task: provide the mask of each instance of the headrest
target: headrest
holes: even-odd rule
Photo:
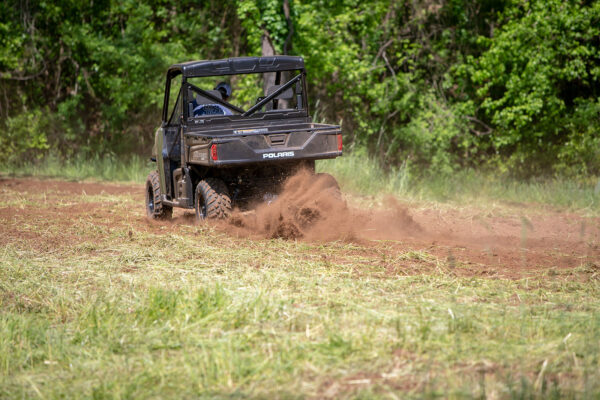
[[[276,95],[275,99],[292,99],[293,97],[293,91],[291,87],[282,92],[277,97]],[[268,87],[266,95],[267,96],[271,95],[273,93],[281,87],[284,85],[274,85],[269,87]]]
[[[225,92],[222,95],[223,98],[228,98],[231,96],[232,90],[230,85],[226,82],[221,82],[217,84],[217,86],[213,89],[221,92],[221,93]]]
[[[215,104],[215,101],[209,98],[205,97],[198,93],[194,92],[197,104],[199,105],[204,104]],[[206,91],[219,99],[222,99],[221,91],[215,90]]]

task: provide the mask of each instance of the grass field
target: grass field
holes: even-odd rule
[[[361,153],[351,153],[334,160],[317,161],[317,171],[332,173],[339,181],[344,191],[361,195],[379,196],[390,194],[408,201],[452,203],[459,206],[463,204],[508,202],[543,204],[600,215],[600,177],[581,178],[577,180],[564,177],[540,179],[525,182],[502,175],[484,173],[469,169],[457,171],[453,175],[418,174],[409,167],[403,167],[384,172],[378,164]],[[48,157],[36,163],[19,166],[5,164],[0,166],[0,173],[12,176],[36,176],[74,180],[94,180],[144,183],[148,173],[155,165],[148,160],[135,155],[124,159],[109,156],[81,157],[65,162],[55,157]]]
[[[597,398],[600,394],[600,264],[584,262],[574,269],[559,269],[541,265],[537,273],[508,278],[468,272],[462,263],[433,255],[427,248],[392,250],[387,242],[354,243],[346,242],[310,243],[298,241],[237,239],[209,225],[192,223],[186,215],[180,215],[177,223],[153,223],[145,220],[140,186],[107,184],[105,189],[84,185],[63,191],[28,182],[28,190],[0,181],[0,370],[0,398],[455,398]]]

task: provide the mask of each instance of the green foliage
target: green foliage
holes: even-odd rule
[[[186,1],[172,3],[154,0],[88,3],[76,0],[31,3],[8,0],[0,6],[0,126],[5,133],[18,122],[38,120],[47,141],[29,134],[2,133],[1,143],[12,142],[3,151],[28,161],[39,157],[47,146],[69,158],[74,154],[121,154],[146,151],[151,146],[154,129],[160,121],[165,70],[172,62],[261,54],[262,37],[267,33],[277,51],[304,56],[308,70],[310,101],[320,120],[342,123],[347,146],[365,149],[387,169],[409,162],[419,174],[452,174],[461,168],[489,165],[512,174],[531,176],[549,173],[577,175],[600,174],[599,142],[600,138],[600,0],[581,2],[498,0],[393,1],[319,0],[290,0],[290,22],[286,19],[282,0]],[[254,101],[253,80],[241,78],[232,83],[243,101]],[[32,126],[17,128],[33,132]]]
[[[48,110],[35,109],[30,111],[19,114],[14,117],[7,118],[5,132],[0,137],[0,158],[10,163],[25,157],[31,160],[42,155],[42,151],[49,149],[46,133],[52,124],[51,117],[48,117]]]
[[[0,120],[5,126],[11,117],[45,105],[48,113],[63,124],[58,129],[47,133],[49,143],[66,156],[78,152],[103,154],[109,152],[123,153],[150,146],[154,129],[159,122],[164,86],[164,72],[170,64],[191,58],[212,58],[230,55],[231,41],[223,27],[215,24],[215,15],[224,25],[226,15],[235,16],[235,9],[226,5],[202,4],[195,2],[181,2],[176,5],[158,2],[141,2],[128,0],[121,2],[98,1],[91,6],[86,2],[70,1],[24,3],[12,0],[2,5],[4,12],[0,13],[0,29],[10,31],[0,42],[0,66],[4,103],[0,102]],[[24,21],[19,25],[12,21]]]
[[[397,164],[401,161],[398,156],[406,155],[406,161],[421,168],[431,168],[443,174],[451,174],[458,164],[458,157],[452,148],[462,143],[455,143],[462,135],[464,124],[448,106],[440,102],[430,93],[417,99],[414,112],[407,124],[394,127],[391,132],[392,139],[385,150],[384,158]]]
[[[286,20],[283,11],[282,0],[240,0],[237,10],[237,14],[244,29],[248,46],[248,55],[261,55],[261,39],[264,32],[268,33],[278,54],[283,52],[284,43],[289,32]]]
[[[558,158],[559,162],[556,166],[557,170],[570,175],[584,174],[585,175],[598,174],[598,163],[600,159],[600,136],[598,132],[598,122],[600,119],[600,98],[595,101],[591,99],[575,101],[574,109],[572,114],[565,123],[564,128],[569,134],[568,138],[558,150]]]
[[[497,129],[490,142],[499,152],[509,156],[514,166],[529,169],[533,167],[544,168],[553,167],[575,169],[580,173],[598,173],[600,169],[598,154],[598,123],[600,116],[597,99],[600,94],[600,49],[598,41],[600,34],[600,2],[593,2],[589,5],[555,0],[551,1],[517,2],[501,17],[502,26],[493,38],[480,38],[481,43],[488,49],[479,57],[469,57],[465,70],[476,87],[474,99],[480,108],[480,115]],[[555,165],[557,156],[560,162]]]

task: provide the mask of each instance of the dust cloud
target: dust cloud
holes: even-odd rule
[[[406,209],[390,196],[385,202],[386,210],[364,210],[348,206],[344,200],[335,179],[327,174],[313,174],[305,170],[301,170],[286,181],[280,194],[276,199],[268,203],[261,203],[249,212],[234,211],[228,220],[220,222],[220,226],[230,233],[239,237],[264,238],[301,239],[311,241],[357,241],[373,239],[398,239],[402,237],[417,235],[423,231],[420,225],[416,223]]]

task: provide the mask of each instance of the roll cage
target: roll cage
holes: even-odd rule
[[[200,61],[177,64],[170,67],[167,74],[162,116],[162,126],[170,125],[178,112],[183,121],[192,117],[189,113],[187,107],[182,106],[192,101],[187,94],[192,90],[212,101],[238,113],[238,115],[228,116],[235,119],[251,116],[272,100],[296,84],[296,107],[298,111],[302,110],[308,116],[308,105],[306,93],[306,87],[304,63],[301,57],[283,56],[276,56],[272,57],[252,57],[234,58],[212,61]],[[234,105],[195,85],[187,80],[190,78],[272,72],[277,73],[277,83],[280,79],[280,73],[286,71],[301,71],[267,96],[259,98],[256,104],[246,110]],[[181,74],[181,85],[171,115],[169,115],[169,105],[171,82]]]

